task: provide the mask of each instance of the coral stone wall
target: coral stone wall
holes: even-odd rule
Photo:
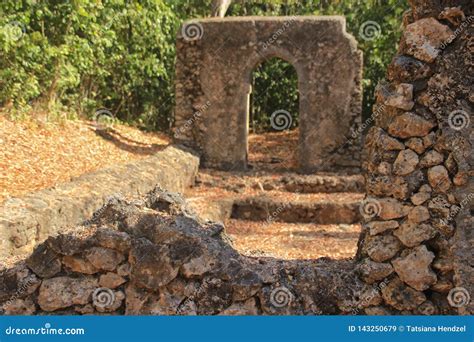
[[[345,170],[350,171],[360,171],[361,157],[361,143],[359,138],[348,139],[352,132],[357,132],[360,127],[362,101],[361,92],[362,58],[355,39],[346,32],[344,16],[295,16],[291,17],[231,17],[223,19],[206,19],[184,23],[177,39],[175,133],[176,141],[201,151],[203,166],[227,169],[245,169],[247,165],[248,143],[249,103],[252,73],[258,64],[273,57],[282,58],[295,67],[298,76],[300,141],[299,146],[299,169],[304,172]],[[291,117],[282,107],[280,112],[276,111],[271,126],[283,128]]]
[[[380,295],[375,294],[357,277],[351,260],[334,262],[330,260],[288,261],[271,258],[253,258],[240,255],[233,247],[221,224],[202,222],[191,213],[179,196],[156,189],[140,200],[129,201],[121,198],[111,201],[99,211],[89,226],[78,228],[70,233],[51,237],[38,247],[30,257],[12,267],[0,271],[0,306],[5,314],[97,314],[102,313],[136,315],[201,315],[322,314],[358,313],[370,304],[380,302]],[[358,298],[369,298],[362,302]]]
[[[386,307],[367,308],[367,313],[384,312],[410,314],[449,314],[458,308],[460,313],[473,313],[473,305],[468,298],[474,295],[474,240],[472,211],[474,207],[472,114],[474,101],[473,86],[474,19],[472,1],[431,1],[411,0],[411,10],[405,16],[405,26],[398,53],[388,68],[387,81],[378,85],[375,125],[370,131],[366,140],[366,182],[368,196],[363,207],[367,221],[358,253],[362,280],[383,287],[381,291]]]

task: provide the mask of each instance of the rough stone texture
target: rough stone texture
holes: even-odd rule
[[[405,110],[410,110],[414,107],[413,96],[413,85],[411,84],[401,83],[393,87],[389,87],[385,86],[377,89],[377,97],[378,101],[386,105],[394,107]]]
[[[440,314],[474,314],[474,302],[465,303],[458,308],[452,307],[448,301],[449,291],[455,287],[463,287],[473,298],[474,292],[474,222],[472,214],[474,207],[473,147],[472,118],[474,98],[471,93],[474,80],[472,57],[474,42],[472,38],[474,31],[473,2],[466,0],[410,0],[411,10],[405,17],[405,31],[401,40],[399,55],[394,58],[388,69],[387,79],[379,85],[385,89],[408,89],[407,84],[413,85],[413,108],[409,109],[394,102],[388,105],[386,99],[378,96],[374,111],[384,105],[366,139],[366,158],[364,165],[366,170],[367,197],[380,203],[381,213],[365,222],[357,256],[393,264],[397,276],[390,274],[391,280],[382,290],[383,304],[366,308],[365,313]],[[362,280],[370,284],[381,277],[381,266],[368,267],[364,258],[360,263]],[[386,141],[396,139],[404,145],[401,152],[389,152],[380,142],[380,136]],[[381,219],[395,221],[400,225],[391,224],[381,225]],[[395,254],[394,239],[402,243]],[[391,253],[382,246],[393,246]]]
[[[114,289],[118,287],[126,282],[126,279],[119,275],[115,273],[107,273],[102,275],[101,274],[99,281],[99,286],[107,288]]]
[[[424,244],[411,250],[407,251],[407,255],[397,258],[392,261],[393,266],[400,279],[410,286],[419,291],[427,290],[432,285],[436,283],[437,279],[436,274],[429,268],[434,258],[434,254],[428,250]]]
[[[417,154],[421,154],[425,151],[425,147],[423,143],[423,140],[419,138],[410,138],[412,139],[408,139],[405,143],[406,146],[417,153]]]
[[[231,217],[236,218],[250,220],[264,221],[271,217],[273,212],[278,214],[274,221],[296,223],[338,224],[336,223],[351,224],[360,222],[361,218],[359,210],[360,205],[359,196],[336,200],[330,198],[317,201],[305,199],[305,195],[301,195],[299,199],[291,202],[280,199],[274,199],[270,196],[262,195],[260,196],[249,196],[248,198],[238,199],[233,203]]]
[[[431,194],[428,192],[418,192],[411,197],[411,200],[414,205],[420,205],[424,203],[431,198]]]
[[[154,188],[157,184],[168,190],[176,192],[184,192],[194,181],[199,165],[199,158],[185,149],[171,146],[153,156],[131,164],[119,165],[81,176],[68,183],[62,184],[54,188],[36,192],[21,198],[11,198],[5,201],[0,207],[0,260],[11,255],[18,255],[30,252],[34,246],[65,227],[77,225],[88,218],[112,196],[142,194],[147,192]]]
[[[68,233],[50,237],[36,250],[28,266],[23,261],[0,273],[0,306],[5,314],[95,314],[188,315],[197,314],[216,315],[269,314],[273,315],[290,314],[348,314],[361,311],[370,304],[379,305],[381,301],[380,293],[360,280],[351,260],[337,261],[324,259],[309,261],[288,261],[271,258],[244,257],[235,250],[220,224],[204,222],[191,214],[185,203],[179,196],[165,192],[157,188],[140,201],[121,199],[107,204],[97,211],[90,225],[81,227]],[[74,250],[73,255],[51,253],[61,264],[59,269],[40,277],[34,270],[44,273],[44,268],[36,267],[47,253],[54,251]],[[72,260],[89,260],[99,271],[91,275],[88,268],[71,268]],[[378,277],[392,273],[391,265],[374,265],[378,270]],[[128,249],[116,241],[119,236],[130,243]]]
[[[105,248],[101,247],[93,247],[86,251],[85,254],[86,259],[96,268],[100,270],[110,271],[114,271],[120,263],[124,260],[123,255],[119,252],[112,249]]]
[[[428,170],[428,177],[429,183],[435,191],[437,190],[441,192],[446,192],[451,186],[451,180],[449,174],[447,170],[444,166],[439,165],[434,167],[433,167]]]
[[[282,58],[294,66],[298,75],[300,100],[299,111],[300,142],[299,155],[301,171],[306,172],[342,169],[356,170],[360,168],[360,142],[361,84],[362,58],[354,38],[345,32],[345,18],[334,16],[297,16],[293,17],[248,17],[198,20],[185,23],[179,32],[177,42],[175,130],[175,139],[202,152],[204,165],[226,169],[244,169],[247,163],[248,111],[249,96],[251,91],[251,73],[258,64],[273,57]],[[194,28],[199,34],[192,40],[189,34]]]
[[[398,278],[394,278],[387,286],[382,289],[382,295],[386,303],[390,305],[394,308],[401,311],[404,310],[411,310],[415,309],[427,299],[423,292],[417,291],[411,288],[406,285]]]
[[[416,114],[409,112],[403,114],[394,118],[392,122],[388,127],[388,131],[392,136],[400,138],[421,137],[425,136],[435,125]]]
[[[426,207],[422,206],[417,206],[411,210],[408,215],[408,220],[409,222],[420,223],[429,220],[430,218],[429,210]]]
[[[474,156],[472,126],[453,128],[448,119],[453,110],[462,110],[472,118],[473,97],[470,91],[473,83],[472,62],[472,22],[457,31],[455,26],[459,18],[473,16],[472,2],[461,0],[411,0],[412,10],[406,17],[409,25],[423,18],[438,19],[456,33],[456,37],[439,47],[424,22],[411,26],[404,39],[422,43],[404,44],[389,70],[389,81],[395,84],[420,82],[413,89],[414,106],[410,111],[386,105],[366,139],[367,159],[365,163],[368,196],[379,210],[365,223],[356,260],[338,261],[323,259],[308,261],[285,261],[272,258],[244,257],[235,251],[220,224],[202,221],[192,216],[181,198],[157,189],[141,201],[114,199],[101,208],[87,226],[79,227],[72,232],[48,238],[27,260],[0,272],[0,303],[5,314],[55,313],[60,314],[90,314],[106,312],[116,314],[355,314],[474,314],[473,301],[454,309],[447,299],[453,287],[463,287],[471,296],[474,292],[474,220],[472,214],[474,208],[472,166]],[[393,165],[399,153],[407,147],[419,154],[437,152],[443,156],[443,164],[424,167],[418,163],[411,174],[394,176]],[[97,248],[114,250],[121,255],[111,271],[101,270],[91,275],[80,271],[90,269],[77,261],[87,259],[88,252]],[[418,58],[433,57],[431,64],[404,55],[417,52]],[[449,181],[449,188],[433,184],[435,179]],[[112,300],[97,295],[96,290],[105,290]],[[459,11],[448,10],[454,6],[459,6]],[[434,45],[436,56],[430,54]],[[103,289],[106,284],[116,288]]]
[[[75,272],[86,274],[94,274],[98,272],[99,270],[92,263],[87,260],[86,259],[67,255],[62,258],[62,262],[64,266],[70,269]]]
[[[400,228],[393,232],[393,233],[405,246],[410,247],[414,247],[427,240],[433,238],[436,234],[435,230],[431,226],[427,224],[420,224],[409,222],[405,222],[401,224]]]
[[[397,157],[393,165],[393,172],[397,175],[405,176],[409,174],[415,170],[418,164],[419,160],[418,156],[413,150],[407,149],[400,152]]]
[[[405,53],[425,62],[433,62],[440,52],[440,48],[444,42],[448,41],[448,40],[453,33],[449,27],[440,23],[439,21],[433,18],[424,18],[413,23],[407,26],[402,38],[400,50]]]
[[[370,259],[366,259],[359,264],[357,269],[362,279],[366,282],[370,284],[380,281],[387,277],[393,273],[393,268],[391,264],[387,263],[380,263],[372,261]]]
[[[388,230],[391,230],[399,227],[399,225],[398,221],[393,220],[391,221],[373,221],[366,224],[366,226],[369,230],[370,235],[377,235],[384,232]]]
[[[98,287],[98,283],[97,279],[90,277],[74,278],[63,276],[53,278],[44,280],[39,288],[39,292],[37,302],[41,309],[45,311],[53,311],[69,307],[75,305],[86,305],[91,299],[93,291]]]
[[[434,166],[439,165],[443,163],[444,158],[442,154],[434,150],[432,150],[428,152],[421,158],[420,163],[420,167],[425,168]]]
[[[400,218],[404,217],[409,213],[410,207],[399,201],[391,198],[384,198],[379,201],[380,208],[380,212],[378,214],[379,217],[384,220],[391,220]]]
[[[401,244],[397,238],[391,235],[384,235],[382,236],[368,237],[364,248],[367,253],[371,259],[377,262],[383,262],[389,260],[397,254],[401,248]]]

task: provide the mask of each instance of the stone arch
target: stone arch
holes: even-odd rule
[[[272,56],[278,56],[296,67],[299,78],[300,93],[304,94],[300,99],[300,114],[306,124],[301,126],[300,155],[306,155],[300,162],[300,172],[347,170],[358,170],[360,165],[360,140],[358,136],[347,145],[347,137],[359,128],[361,109],[361,77],[362,59],[355,40],[345,32],[345,18],[336,16],[319,17],[315,16],[296,17],[250,17],[202,20],[185,23],[179,32],[177,40],[175,130],[176,141],[197,149],[202,155],[202,161],[205,166],[226,169],[245,169],[247,153],[247,124],[245,119],[247,111],[249,87],[248,76],[258,62]],[[196,37],[190,37],[191,28],[198,33]]]

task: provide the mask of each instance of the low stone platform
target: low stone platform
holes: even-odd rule
[[[233,245],[241,254],[249,256],[263,256],[289,260],[306,260],[322,258],[330,258],[335,260],[350,259],[356,255],[358,241],[362,228],[360,224],[336,224],[292,223],[265,221],[253,221],[234,219],[228,219],[225,224],[226,233],[233,239]]]
[[[243,220],[265,221],[265,220],[282,222],[295,223],[334,224],[352,224],[359,223],[362,218],[359,208],[363,198],[363,194],[358,194],[346,193],[321,196],[321,194],[303,195],[293,195],[271,192],[264,195],[236,200],[233,205],[232,214],[232,218],[245,219]]]
[[[252,189],[269,191],[274,190],[301,193],[332,193],[341,192],[364,193],[365,189],[365,184],[364,177],[359,174],[321,173],[309,175],[304,175],[292,172],[279,173],[259,170],[247,172],[228,172],[205,169],[201,169],[196,182],[197,186],[213,188],[217,187],[222,189],[239,193],[246,189]]]
[[[144,194],[154,188],[157,184],[168,190],[182,193],[193,183],[198,170],[199,158],[185,148],[170,146],[152,156],[134,163],[118,165],[81,176],[71,181],[53,188],[39,191],[20,198],[11,198],[5,201],[0,207],[0,266],[2,260],[8,256],[19,255],[30,252],[35,245],[46,239],[49,235],[74,226],[89,218],[93,212],[100,208],[111,196]]]
[[[363,199],[364,180],[361,175],[349,175],[329,173],[323,173],[311,175],[303,175],[291,172],[281,173],[259,170],[248,172],[227,172],[212,170],[200,170],[195,186],[185,193],[191,208],[202,218],[225,223],[227,233],[233,238],[238,251],[247,255],[269,255],[284,259],[309,259],[323,257],[337,259],[354,257],[361,228],[361,203]]]

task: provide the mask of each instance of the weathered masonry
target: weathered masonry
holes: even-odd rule
[[[298,17],[246,17],[192,21],[184,24],[177,38],[175,136],[177,141],[198,150],[202,153],[204,165],[226,169],[245,169],[247,164],[249,101],[251,90],[251,76],[255,67],[262,62],[274,57],[281,58],[294,66],[298,76],[300,129],[299,160],[301,171],[306,172],[345,169],[358,169],[360,162],[360,138],[356,133],[360,124],[361,104],[361,85],[362,57],[354,38],[345,32],[345,18],[337,16],[302,16]]]

